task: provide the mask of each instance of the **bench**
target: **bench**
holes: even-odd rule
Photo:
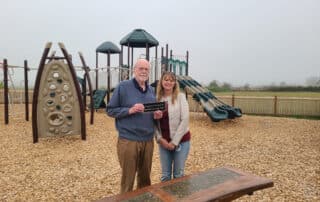
[[[229,167],[221,167],[202,172],[189,175],[169,181],[156,184],[133,191],[100,199],[98,202],[131,201],[129,202],[142,201],[188,201],[192,202],[209,201],[230,201],[245,195],[252,195],[254,191],[272,187],[274,182],[266,178],[260,177]]]

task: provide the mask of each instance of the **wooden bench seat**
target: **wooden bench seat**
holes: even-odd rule
[[[271,180],[240,171],[236,169],[228,167],[221,167],[202,172],[189,175],[169,181],[152,185],[147,187],[130,192],[101,199],[97,202],[131,201],[129,202],[142,201],[188,201],[192,202],[209,201],[230,201],[247,194],[250,195],[255,191],[274,186]]]

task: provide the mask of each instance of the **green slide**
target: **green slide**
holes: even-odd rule
[[[95,90],[94,93],[93,97],[94,103],[94,109],[106,108],[106,104],[104,100],[107,93],[107,90]]]
[[[187,91],[192,93],[194,99],[199,102],[203,106],[204,110],[211,119],[212,121],[216,122],[227,119],[231,119],[242,116],[242,113],[240,108],[235,108],[226,104],[217,98],[212,94],[212,92],[205,88],[200,84],[189,76],[177,76],[177,78],[181,88],[186,89]]]

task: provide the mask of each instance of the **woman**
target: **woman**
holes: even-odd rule
[[[161,77],[157,87],[157,101],[167,101],[167,109],[163,112],[163,116],[159,121],[160,129],[156,130],[156,138],[159,145],[160,159],[162,171],[161,181],[166,181],[171,179],[173,173],[173,178],[183,177],[184,173],[185,162],[189,153],[190,145],[189,118],[189,108],[188,103],[186,99],[185,94],[179,92],[179,85],[177,81],[174,73],[170,72],[164,72]]]

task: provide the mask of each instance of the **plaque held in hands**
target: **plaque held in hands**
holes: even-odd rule
[[[162,111],[166,109],[166,105],[165,102],[157,102],[153,103],[145,103],[144,106],[144,112],[151,112],[159,110]]]

